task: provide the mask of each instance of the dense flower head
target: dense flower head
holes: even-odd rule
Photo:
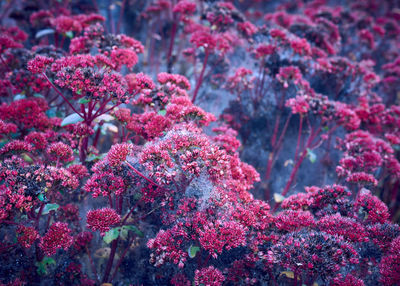
[[[0,54],[4,53],[7,49],[16,48],[22,48],[23,46],[23,45],[17,42],[3,34],[0,34],[0,42],[1,46],[0,50]]]
[[[212,257],[217,258],[219,253],[220,255],[224,249],[229,250],[240,246],[244,246],[246,242],[245,236],[247,229],[238,223],[234,221],[226,221],[218,220],[214,222],[209,222],[208,224],[204,225],[202,229],[198,230],[199,240],[202,247],[210,253]]]
[[[213,140],[222,147],[229,152],[233,153],[237,151],[237,150],[240,146],[240,141],[236,139],[237,133],[234,129],[232,129],[225,125],[226,126],[216,127],[211,130],[216,133],[217,133],[217,135],[213,137]]]
[[[48,143],[46,133],[42,132],[37,132],[33,131],[35,132],[30,132],[29,134],[25,136],[24,141],[32,145],[34,150],[44,150],[46,147]]]
[[[59,160],[65,162],[72,161],[73,159],[73,151],[70,146],[64,143],[60,142],[55,142],[57,143],[53,143],[48,147],[47,152],[52,160]]]
[[[383,258],[380,264],[380,271],[381,277],[380,281],[385,285],[397,285],[400,281],[400,236],[392,241],[389,251],[388,255]]]
[[[301,209],[305,210],[309,209],[314,210],[321,210],[329,206],[333,208],[333,210],[338,210],[338,204],[342,202],[345,198],[350,196],[351,194],[344,186],[338,185],[332,185],[321,188],[314,186],[305,188],[306,193],[299,193],[291,196],[285,199],[282,203],[282,207],[285,209],[299,210]]]
[[[89,175],[87,167],[81,164],[73,164],[75,165],[70,165],[67,169],[71,174],[75,176],[79,179],[81,179],[86,177]]]
[[[28,227],[21,225],[17,227],[17,237],[19,244],[25,248],[30,248],[33,243],[39,238],[39,235],[37,231],[32,227]]]
[[[372,195],[369,190],[363,189],[358,196],[355,202],[354,206],[356,211],[360,214],[361,218],[366,220],[367,222],[374,223],[385,223],[389,218],[389,214],[387,206],[375,196]]]
[[[98,56],[84,55],[77,55],[58,59],[52,66],[52,70],[56,72],[54,83],[63,88],[69,89],[73,92],[75,96],[80,98],[85,96],[97,99],[105,98],[109,97],[124,101],[128,98],[128,87],[125,78],[120,74],[115,72],[108,68],[102,66],[108,61],[107,58]]]
[[[170,119],[162,115],[155,112],[148,112],[140,114],[133,114],[129,122],[126,126],[127,130],[133,131],[137,134],[142,136],[147,139],[157,138],[158,137],[168,130],[172,123]]]
[[[398,177],[400,173],[400,164],[397,159],[393,156],[394,151],[390,144],[384,140],[376,137],[367,131],[358,130],[351,133],[347,134],[344,140],[339,140],[340,145],[338,145],[340,149],[344,150],[344,155],[340,161],[340,165],[336,169],[339,176],[346,177],[347,181],[363,185],[370,184],[375,186],[379,183],[375,176],[375,172],[382,167],[386,167],[390,174],[394,177]]]
[[[60,212],[62,216],[60,219],[61,220],[65,222],[69,222],[78,223],[80,219],[79,214],[79,209],[77,205],[72,203],[69,203],[59,208],[59,212]]]
[[[341,237],[311,230],[300,230],[302,231],[290,233],[281,237],[277,244],[272,247],[269,259],[279,264],[284,268],[294,271],[304,271],[313,275],[317,275],[327,280],[333,279],[336,274],[340,269],[348,264],[359,264],[359,257],[357,251],[348,243],[344,241]]]
[[[245,36],[250,37],[254,35],[258,30],[258,28],[250,22],[246,21],[245,22],[239,23],[237,25],[237,29],[245,35]]]
[[[108,196],[111,194],[119,195],[123,193],[126,189],[123,178],[111,172],[96,172],[88,179],[84,187],[87,192],[91,192],[93,197],[95,198],[99,196]]]
[[[202,109],[193,104],[189,98],[182,96],[177,97],[172,97],[169,104],[166,107],[166,117],[176,122],[180,122],[197,121],[202,125],[207,126],[211,122],[216,120],[214,115],[210,113],[206,112]]]
[[[197,31],[193,33],[191,37],[190,42],[194,44],[197,48],[202,47],[203,47],[207,50],[211,50],[211,51],[216,47],[217,43],[214,36],[207,31]]]
[[[30,72],[35,73],[40,73],[45,72],[47,66],[51,64],[54,60],[53,58],[49,58],[44,56],[38,55],[35,58],[28,62],[28,66],[27,67]]]
[[[330,285],[333,286],[363,286],[365,285],[363,281],[350,274],[347,274],[344,278],[342,274],[338,274],[338,276],[333,279]]]
[[[94,231],[95,231],[99,230],[102,236],[106,232],[110,230],[110,227],[119,224],[121,220],[121,218],[114,209],[108,208],[101,208],[103,209],[91,210],[87,213],[87,227]]]
[[[93,238],[93,233],[92,233],[89,231],[85,231],[81,232],[77,235],[74,238],[73,246],[77,251],[84,249],[89,245]]]
[[[218,286],[222,285],[222,284],[225,279],[225,278],[221,271],[216,268],[212,266],[207,267],[209,268],[204,268],[195,271],[194,284],[194,285],[198,286],[203,285]]]
[[[32,145],[24,141],[18,140],[12,140],[4,145],[0,150],[0,155],[6,154],[9,155],[17,153],[26,152],[31,152],[32,150]]]
[[[253,74],[252,70],[242,67],[238,67],[240,68],[237,68],[234,75],[228,78],[227,87],[231,90],[233,91],[239,88],[239,91],[242,87],[245,89],[251,89],[254,87],[253,80],[254,82],[254,77],[249,77]]]
[[[176,227],[171,229],[165,230],[160,230],[155,238],[149,239],[147,243],[147,247],[155,252],[150,255],[150,262],[156,266],[160,266],[169,261],[177,265],[179,264],[179,267],[183,267],[188,255],[187,251],[181,250],[182,239],[178,239],[183,233]]]
[[[285,231],[290,232],[297,231],[303,228],[310,227],[312,227],[316,224],[312,215],[309,211],[300,211],[286,210],[286,211],[279,213],[275,218],[275,224],[278,229],[282,231]]]
[[[292,80],[294,84],[298,84],[302,82],[302,74],[299,68],[295,66],[289,66],[287,67],[281,67],[276,77],[282,83],[285,88],[288,88],[290,80],[291,81]]]
[[[58,249],[62,248],[66,250],[72,245],[73,241],[73,237],[70,235],[71,231],[69,228],[67,223],[56,222],[51,225],[49,229],[46,233],[41,239],[39,246],[44,252],[47,256],[51,256],[55,254]]]
[[[181,75],[177,74],[171,74],[163,72],[158,74],[157,79],[159,83],[165,85],[168,83],[172,84],[184,89],[189,90],[191,89],[191,87],[190,83],[187,78]]]
[[[13,133],[17,132],[17,126],[15,124],[11,123],[7,123],[2,120],[0,120],[0,134],[6,134]]]
[[[184,19],[185,16],[191,15],[195,13],[196,11],[196,3],[193,2],[188,0],[182,0],[184,1],[180,1],[174,6],[173,11],[173,12],[183,14],[180,16]]]
[[[155,85],[152,79],[148,76],[142,73],[135,74],[131,73],[125,76],[125,78],[127,82],[129,90],[129,93],[133,94],[142,90],[151,90],[155,88]]]
[[[265,57],[270,55],[274,53],[276,49],[276,47],[272,45],[262,44],[261,44],[256,48],[255,53],[256,58],[265,58]]]
[[[0,106],[0,118],[5,122],[11,122],[18,126],[18,128],[25,129],[35,128],[42,131],[48,129],[51,125],[50,121],[45,112],[48,108],[48,104],[44,99],[40,98],[27,98],[14,101],[10,104],[4,103]]]
[[[182,171],[188,176],[194,176],[198,177],[204,170],[210,175],[212,179],[217,180],[223,178],[226,173],[225,169],[227,168],[228,160],[226,153],[217,146],[211,143],[208,137],[200,133],[198,129],[195,133],[188,130],[182,130],[181,128],[187,125],[182,125],[166,134],[164,139],[155,141],[145,147],[142,151],[139,157],[140,161],[155,179],[158,183],[170,183],[175,177],[179,177]]]
[[[57,17],[50,19],[50,24],[55,28],[57,32],[61,33],[74,32],[81,32],[82,28],[82,27],[81,23],[74,17],[61,15]]]
[[[117,66],[121,66],[125,65],[129,68],[131,68],[135,65],[136,65],[138,61],[138,57],[136,53],[133,51],[129,49],[116,49],[111,52],[111,59]]]
[[[310,107],[307,100],[306,101],[306,97],[304,96],[299,95],[294,98],[288,99],[286,102],[286,106],[291,108],[293,114],[297,114],[297,113],[301,115],[307,113]]]
[[[123,143],[119,144],[116,144],[112,146],[107,155],[107,159],[109,164],[114,167],[121,166],[121,165],[127,158],[131,153],[133,148],[133,145],[128,143]]]
[[[354,242],[359,242],[368,241],[368,236],[366,231],[364,227],[358,222],[354,219],[346,217],[343,217],[338,213],[334,215],[328,215],[321,218],[316,224],[317,228],[329,234],[343,236],[346,240]]]

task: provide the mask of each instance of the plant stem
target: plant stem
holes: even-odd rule
[[[174,14],[174,19],[171,32],[171,36],[169,48],[167,56],[167,65],[169,68],[172,64],[171,61],[172,51],[173,53],[173,48],[175,40],[178,23],[178,20],[175,19],[175,15]]]
[[[125,162],[128,166],[129,167],[138,175],[150,183],[162,189],[164,189],[164,188],[149,178],[147,177],[131,165],[129,162],[125,161]]]
[[[118,269],[122,262],[124,258],[128,252],[133,241],[133,236],[128,242],[128,244],[121,256],[116,265],[114,269],[113,275],[111,277],[110,281],[113,281],[117,273]]]
[[[102,278],[102,283],[107,283],[109,279],[109,276],[111,271],[115,256],[117,247],[118,246],[119,236],[118,238],[112,241],[111,250],[109,258],[107,264],[103,279]]]
[[[209,55],[209,49],[206,49],[205,51],[205,55],[203,63],[203,66],[198,80],[195,88],[192,100],[192,103],[194,103],[196,99],[199,89],[202,83],[204,74],[206,67]]]
[[[296,146],[295,157],[294,161],[296,161],[298,157],[298,153],[300,145],[301,135],[302,131],[303,119],[303,115],[300,114],[300,121],[298,133],[297,145]]]
[[[84,119],[84,116],[79,113],[68,99],[64,96],[50,80],[44,72],[42,74],[49,83],[53,88],[64,100],[72,109],[75,113],[77,113],[80,117]]]
[[[95,276],[96,281],[99,286],[100,282],[100,280],[99,282],[98,277],[97,271],[92,258],[91,253],[88,246],[86,246],[86,250],[88,255],[88,257],[92,270],[92,271]]]
[[[123,0],[121,4],[120,11],[120,13],[117,25],[117,33],[120,33],[120,29],[123,16],[126,2],[126,0]]]

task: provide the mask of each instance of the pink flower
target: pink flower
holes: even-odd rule
[[[255,52],[256,58],[264,58],[272,54],[276,51],[276,46],[273,45],[261,44],[256,48]]]
[[[54,59],[39,55],[38,54],[35,58],[29,61],[27,67],[30,72],[35,73],[40,73],[45,72],[47,66],[53,63]]]
[[[197,48],[202,47],[206,48],[204,49],[212,50],[216,47],[217,43],[213,35],[212,36],[209,32],[200,30],[193,33],[190,39],[190,42],[194,44]]]
[[[204,268],[195,271],[194,284],[194,285],[198,286],[203,285],[214,286],[218,286],[222,285],[222,284],[225,279],[225,278],[221,271],[220,271],[212,266],[207,267],[209,268]]]
[[[49,229],[46,233],[41,239],[39,246],[44,252],[47,256],[51,256],[56,253],[57,249],[64,248],[65,251],[72,245],[73,241],[73,237],[70,235],[71,231],[68,227],[68,223],[56,222],[51,225]]]
[[[310,107],[307,100],[307,98],[308,97],[299,95],[294,98],[288,99],[286,102],[286,106],[291,108],[293,114],[299,113],[299,114],[303,115],[309,111]]]
[[[30,248],[33,243],[39,238],[39,235],[37,231],[32,227],[28,227],[21,225],[17,228],[17,239],[20,245],[21,245],[25,248]]]
[[[114,209],[108,208],[101,208],[103,209],[92,210],[88,211],[87,216],[87,227],[94,231],[95,231],[99,230],[102,236],[106,233],[105,232],[109,231],[111,226],[114,226],[120,223],[121,219],[121,218]]]
[[[73,159],[73,151],[70,146],[67,145],[61,142],[55,142],[57,143],[53,143],[47,148],[47,152],[52,160],[59,160],[65,162],[72,161]]]
[[[131,68],[138,63],[138,58],[137,54],[133,51],[129,49],[116,49],[111,51],[111,58],[114,63],[118,66],[126,65],[129,68]]]
[[[250,22],[246,21],[245,22],[239,23],[237,25],[237,29],[245,35],[245,36],[250,37],[254,35],[258,30],[258,28]]]
[[[120,144],[116,144],[112,146],[107,155],[107,159],[110,165],[114,167],[116,167],[121,166],[121,165],[127,158],[131,153],[133,148],[133,145],[128,143],[122,143]]]

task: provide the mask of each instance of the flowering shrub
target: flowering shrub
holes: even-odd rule
[[[322,1],[225,1],[166,0],[144,1],[141,6],[131,1],[50,1],[2,1],[0,7],[0,235],[0,285],[7,285],[249,285],[396,285],[400,283],[400,176],[400,111],[398,93],[400,56],[398,51],[400,30],[398,8],[394,2],[344,1],[337,3]]]

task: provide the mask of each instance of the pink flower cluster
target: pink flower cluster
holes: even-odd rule
[[[114,209],[108,208],[101,208],[103,209],[92,210],[88,211],[87,216],[87,227],[94,231],[95,231],[99,230],[102,236],[106,233],[105,232],[109,231],[111,226],[114,226],[119,224],[121,220],[121,218]]]
[[[46,234],[41,238],[39,246],[47,256],[51,256],[55,254],[57,250],[62,248],[65,250],[69,249],[73,242],[73,237],[70,235],[71,231],[68,227],[68,223],[54,222],[50,227]]]

